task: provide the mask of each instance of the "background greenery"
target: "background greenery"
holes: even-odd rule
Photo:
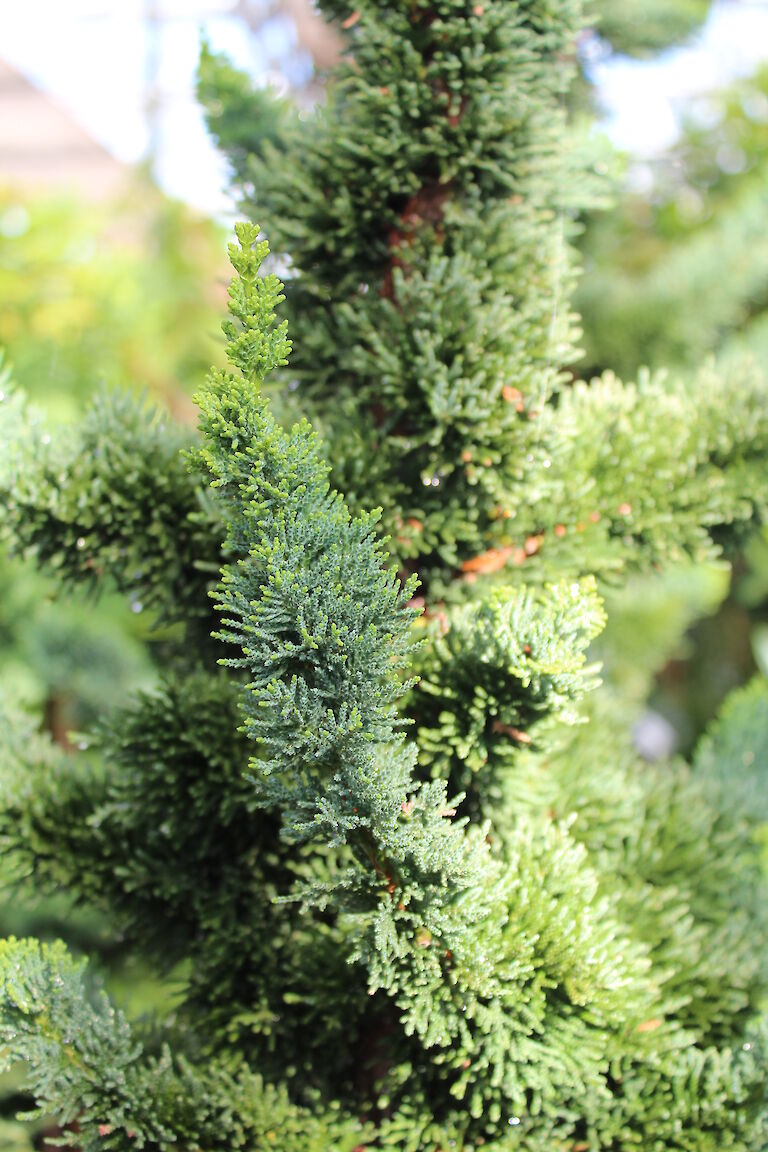
[[[225,229],[165,197],[138,171],[128,193],[95,205],[55,193],[34,193],[17,187],[0,190],[0,348],[4,348],[0,392],[8,392],[9,374],[39,408],[52,442],[67,440],[70,426],[96,394],[120,388],[151,398],[185,422],[195,417],[190,395],[211,364],[223,360],[220,315],[225,295]],[[4,548],[0,553],[0,698],[6,706],[24,706],[63,748],[78,742],[78,734],[138,687],[155,684],[158,637],[150,638],[150,614],[136,597],[130,604],[114,593],[94,598],[73,587],[63,594],[55,582]],[[45,939],[66,938],[76,948],[100,957],[104,977],[119,999],[139,1011],[167,1005],[168,990],[125,956],[121,941],[106,929],[103,917],[86,907],[74,908],[62,899],[40,898],[31,882],[16,888],[0,907],[0,934],[38,935]],[[28,1127],[10,1119],[22,1104],[15,1094],[15,1077],[4,1078],[0,1146],[27,1151],[32,1138]]]

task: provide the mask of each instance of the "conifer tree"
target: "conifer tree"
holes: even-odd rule
[[[561,104],[580,17],[576,5],[539,0],[384,7],[369,0],[353,11],[327,5],[348,27],[351,53],[316,120],[289,120],[248,158],[238,131],[238,173],[253,186],[288,277],[285,300],[257,225],[238,225],[226,336],[230,369],[213,372],[200,392],[197,440],[124,397],[102,399],[67,445],[25,440],[20,398],[5,406],[4,438],[15,447],[4,483],[5,534],[65,583],[113,586],[153,607],[162,631],[162,687],[105,716],[85,752],[72,758],[9,717],[0,780],[0,838],[18,872],[104,907],[137,953],[184,982],[175,1011],[154,1024],[128,1021],[62,945],[11,940],[0,943],[0,1036],[6,1062],[25,1061],[36,1107],[54,1114],[82,1152],[122,1150],[511,1150],[757,1152],[766,1142],[765,898],[759,834],[765,820],[768,689],[756,682],[733,701],[690,763],[643,764],[632,749],[631,727],[645,679],[679,637],[674,629],[637,647],[632,692],[612,672],[623,656],[605,613],[636,573],[723,554],[767,511],[768,410],[764,380],[735,373],[691,383],[652,377],[569,384],[562,367],[572,359],[570,224],[582,187]],[[599,643],[607,666],[603,685],[592,653]]]

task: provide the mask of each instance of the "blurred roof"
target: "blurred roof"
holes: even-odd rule
[[[45,189],[73,190],[89,200],[101,200],[113,195],[126,183],[128,169],[83,129],[54,99],[41,91],[4,61],[0,60],[0,183]]]

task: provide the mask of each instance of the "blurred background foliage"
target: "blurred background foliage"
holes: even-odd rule
[[[0,190],[0,341],[7,369],[0,375],[0,392],[5,400],[13,382],[42,410],[49,435],[54,439],[99,389],[130,389],[168,408],[182,421],[195,420],[191,396],[211,364],[223,361],[219,324],[225,296],[225,228],[161,194],[142,171],[134,173],[122,194],[94,203],[58,192],[9,187]],[[156,678],[151,622],[139,603],[129,605],[115,594],[93,602],[77,591],[64,595],[32,566],[0,549],[0,699],[4,707],[31,710],[59,743],[67,747],[101,716],[139,688],[151,687]],[[0,906],[0,933],[65,939],[100,958],[104,979],[119,1000],[140,1012],[168,1006],[169,990],[125,958],[122,942],[110,935],[101,917],[86,908],[72,908],[62,900],[38,899],[33,879],[14,883]],[[27,1102],[17,1097],[15,1076],[0,1082],[0,1147],[6,1152],[24,1152],[55,1134],[42,1122],[35,1131],[12,1118]]]
[[[675,145],[650,161],[627,158],[624,171],[614,188],[611,209],[586,219],[580,245],[583,269],[575,304],[582,317],[584,358],[573,370],[589,377],[610,368],[626,379],[634,379],[641,367],[679,374],[691,374],[708,358],[735,372],[752,360],[768,370],[768,67],[726,89],[697,98],[687,110],[683,130]],[[684,644],[658,671],[648,705],[672,725],[667,737],[687,752],[728,691],[759,670],[768,675],[768,536],[762,532],[751,539],[709,610],[692,615]],[[701,572],[683,574],[682,595],[693,597]],[[627,628],[622,642],[631,650],[633,629]],[[638,604],[653,590],[635,591]]]
[[[768,364],[768,234],[764,225],[768,208],[768,68],[727,90],[700,97],[688,113],[684,130],[676,145],[653,161],[630,164],[625,187],[616,189],[613,209],[588,219],[582,243],[584,271],[576,304],[583,318],[585,358],[579,369],[593,375],[609,367],[624,377],[634,376],[641,365],[676,369],[696,367],[709,354],[732,357],[747,351]]]
[[[0,191],[0,343],[13,367],[15,383],[44,407],[51,421],[71,420],[97,388],[126,388],[143,390],[170,407],[178,418],[193,419],[188,391],[222,355],[218,318],[225,299],[224,228],[164,196],[140,173],[134,175],[127,190],[115,199],[87,205],[71,196],[8,188]]]
[[[223,362],[219,323],[225,296],[225,229],[164,196],[139,172],[121,197],[87,205],[72,198],[8,188],[0,192],[0,342],[13,384],[43,411],[49,435],[56,438],[60,425],[75,419],[88,400],[99,390],[130,389],[170,409],[182,422],[196,419],[190,396],[212,363]],[[146,684],[152,675],[147,645],[148,631],[140,603],[128,606],[115,596],[95,604],[74,596],[56,600],[48,583],[18,558],[0,556],[0,691],[9,700],[36,708],[58,741],[66,744],[69,731],[87,727],[102,711],[118,702],[129,688]]]
[[[634,0],[604,0],[593,5],[594,23],[601,36],[607,40],[615,52],[641,56],[663,49],[689,35],[706,18],[711,0],[645,0],[641,5]]]

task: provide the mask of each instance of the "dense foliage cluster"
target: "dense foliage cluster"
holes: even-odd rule
[[[82,1152],[367,1149],[562,1152],[759,1152],[768,1138],[764,860],[768,687],[758,680],[733,699],[692,759],[646,764],[632,748],[632,726],[650,674],[689,621],[685,611],[658,644],[637,640],[633,676],[621,681],[622,645],[605,612],[637,576],[720,558],[767,514],[768,386],[756,373],[572,384],[563,368],[574,356],[568,239],[578,173],[561,102],[580,21],[576,4],[545,1],[382,5],[369,0],[353,11],[325,5],[350,31],[350,54],[321,114],[308,123],[281,112],[249,152],[236,119],[223,115],[229,93],[244,115],[248,96],[229,67],[207,57],[209,100],[224,76],[215,112],[248,196],[257,195],[288,276],[285,298],[256,225],[238,225],[226,332],[228,363],[200,391],[198,440],[119,397],[98,401],[71,443],[50,452],[19,429],[20,401],[10,402],[5,434],[19,443],[4,481],[4,530],[14,547],[69,584],[112,587],[153,607],[161,635],[162,684],[106,714],[77,755],[52,746],[15,716],[2,729],[0,840],[18,875],[103,908],[131,948],[177,982],[177,1007],[158,1021],[130,1023],[62,946],[28,939],[0,944],[0,1038],[6,1063],[27,1062],[29,1092]],[[592,655],[602,643],[604,685]],[[310,413],[291,427],[277,417]]]

